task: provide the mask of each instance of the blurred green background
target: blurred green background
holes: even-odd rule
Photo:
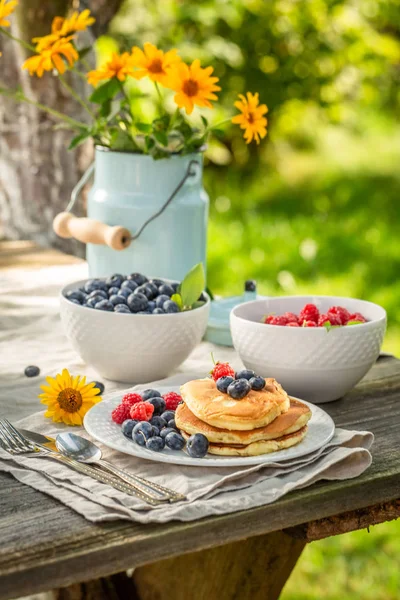
[[[211,199],[211,210],[208,257],[209,284],[214,293],[240,294],[245,278],[257,278],[260,293],[273,294],[321,293],[359,297],[380,303],[388,310],[389,324],[384,349],[400,355],[400,174],[400,127],[398,119],[400,100],[400,4],[398,0],[202,0],[187,2],[175,0],[127,0],[111,25],[109,35],[97,42],[98,60],[103,61],[113,48],[126,49],[149,40],[164,49],[177,46],[184,60],[200,58],[203,64],[213,64],[222,86],[218,108],[204,113],[215,122],[234,113],[233,104],[238,93],[259,91],[261,100],[269,106],[269,135],[260,145],[246,146],[238,127],[227,127],[223,136],[211,142],[207,153],[205,183]],[[312,544],[306,549],[282,596],[283,600],[335,599],[396,600],[400,597],[399,552],[400,522]]]

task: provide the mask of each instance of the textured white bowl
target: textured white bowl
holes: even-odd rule
[[[79,281],[64,287],[61,293],[60,304],[61,319],[66,333],[74,348],[85,362],[91,365],[105,378],[126,383],[145,383],[166,377],[188,357],[191,352],[201,340],[207,327],[210,305],[209,297],[204,305],[196,309],[180,313],[160,315],[140,315],[108,312],[84,307],[68,301],[65,296],[68,291],[76,289],[83,285],[85,281]]]
[[[318,404],[335,400],[340,398],[353,388],[367,372],[376,360],[379,354],[386,328],[386,313],[383,308],[370,302],[350,298],[329,296],[294,296],[261,299],[239,305],[232,310],[230,320],[233,343],[244,365],[261,375],[275,377],[288,393]],[[330,329],[322,328],[298,328],[270,325],[261,322],[264,315],[271,314],[279,315],[288,311],[298,314],[306,303],[315,303],[321,312],[326,312],[330,306],[343,306],[352,313],[361,312],[369,322],[363,324]]]

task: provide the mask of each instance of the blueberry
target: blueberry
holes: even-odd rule
[[[165,445],[165,442],[163,438],[159,436],[154,436],[147,440],[146,444],[146,448],[150,450],[152,450],[158,452],[163,450]]]
[[[166,421],[160,416],[153,416],[151,420],[150,421],[151,424],[156,427],[160,430],[166,427]]]
[[[89,294],[87,298],[88,299],[95,298],[108,299],[108,295],[106,291],[102,290],[95,290]]]
[[[95,385],[95,389],[96,387],[99,391],[97,395],[102,395],[104,393],[105,387],[103,383],[98,381],[95,381],[91,383],[94,383]]]
[[[147,292],[145,295],[150,299],[148,300],[153,300],[159,293],[158,287],[156,285],[149,282],[150,283],[145,284],[145,287]]]
[[[251,389],[250,383],[246,378],[240,378],[242,379],[237,379],[232,382],[228,387],[227,392],[233,399],[239,400],[243,398],[248,394]]]
[[[250,292],[256,292],[257,286],[256,281],[250,279],[245,281],[245,291]]]
[[[75,299],[70,299],[68,300],[72,303],[78,304],[76,305],[82,306],[81,302],[79,300]]]
[[[114,312],[119,313],[132,314],[127,305],[125,304],[116,304],[118,305],[114,306]]]
[[[108,291],[108,297],[112,297],[110,296],[115,295],[119,294],[120,290],[120,288],[114,287],[110,287]]]
[[[151,279],[149,283],[151,283],[155,285],[158,288],[164,284],[165,282],[161,279]]]
[[[119,304],[126,304],[127,300],[124,296],[118,295],[114,295],[110,296],[109,300],[113,306],[115,306]]]
[[[136,424],[133,429],[132,435],[132,439],[137,442],[141,446],[145,446],[146,442],[153,434],[153,427],[148,421],[144,421]]]
[[[185,445],[185,441],[181,434],[178,433],[174,431],[172,431],[165,436],[165,443],[167,447],[173,450],[182,450]]]
[[[105,282],[109,288],[116,287],[116,288],[120,288],[125,279],[123,275],[119,274],[114,274],[106,278]]]
[[[107,300],[102,300],[95,304],[95,309],[100,310],[112,312],[114,309],[114,307],[112,303]]]
[[[120,290],[127,288],[131,290],[132,293],[138,286],[134,281],[127,279],[129,280],[124,281],[121,286]]]
[[[122,424],[121,428],[124,435],[129,438],[132,439],[132,432],[134,428],[137,424],[139,422],[135,421],[137,420],[127,419]]]
[[[175,411],[169,410],[167,410],[161,414],[161,416],[167,423],[175,418]]]
[[[255,376],[249,380],[250,385],[252,389],[258,391],[262,390],[265,386],[266,382],[264,378],[260,376]]]
[[[160,308],[155,308],[152,312],[152,314],[167,314]]]
[[[108,288],[105,282],[99,279],[93,279],[87,281],[84,286],[85,292],[89,294],[93,291],[96,290],[102,290],[107,291]]]
[[[156,307],[156,305],[155,301],[149,301],[148,304],[148,308],[152,313]]]
[[[169,301],[170,299],[167,295],[163,294],[156,298],[155,303],[157,308],[161,308],[162,309],[165,302]]]
[[[187,442],[187,450],[189,455],[193,458],[200,458],[204,457],[207,453],[209,445],[208,439],[202,434],[198,433],[190,436]]]
[[[160,434],[160,429],[157,427],[153,425],[152,428],[152,435],[155,436],[159,436]]]
[[[169,300],[163,304],[163,310],[167,313],[177,313],[179,312],[179,308],[177,304],[173,301]]]
[[[144,401],[145,401],[151,398],[159,397],[161,398],[162,397],[160,392],[158,390],[150,388],[148,388],[141,392],[140,393],[141,396]]]
[[[175,421],[175,419],[170,419],[172,420],[169,420],[167,424],[168,428],[177,429]]]
[[[207,298],[204,292],[202,292],[198,299],[198,301],[202,302],[206,302],[207,300]]]
[[[235,373],[235,379],[245,379],[249,380],[257,375],[255,373],[253,370],[246,369],[244,369]]]
[[[174,282],[169,284],[172,288],[175,291],[173,292],[177,292],[178,290],[178,288],[180,284],[179,282]]]
[[[158,288],[160,289],[158,290],[159,294],[168,295],[166,296],[171,297],[174,293],[174,289],[168,284],[164,284]]]
[[[154,397],[147,400],[147,401],[154,406],[154,415],[161,415],[165,410],[165,402],[163,398],[158,397]]]
[[[83,304],[85,302],[87,295],[81,291],[77,290],[71,290],[66,293],[66,298],[70,300],[70,301],[74,300],[78,301],[79,304]]]
[[[24,371],[25,376],[28,377],[35,377],[39,375],[40,374],[40,370],[39,367],[32,365],[31,366],[27,366]]]
[[[133,313],[137,313],[140,311],[146,310],[148,305],[148,300],[146,296],[140,293],[132,293],[127,299],[127,303],[129,308]]]
[[[147,315],[152,314],[150,310],[142,310],[144,311],[140,311],[137,313],[135,314]]]
[[[133,273],[127,276],[127,280],[132,281],[138,285],[141,285],[147,282],[148,281],[147,277],[139,273]]]
[[[128,287],[121,287],[118,292],[118,295],[120,295],[126,298],[134,291],[130,288]]]
[[[170,433],[177,433],[175,429],[166,427],[161,430],[160,435],[163,439],[164,438]]]
[[[217,380],[216,385],[217,389],[221,392],[226,393],[229,386],[235,380],[233,377],[229,376],[224,376],[222,377],[221,377]]]
[[[100,297],[92,297],[94,298],[89,298],[86,303],[85,306],[90,308],[94,308],[96,303],[97,303],[104,299]]]

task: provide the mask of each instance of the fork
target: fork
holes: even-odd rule
[[[88,476],[100,482],[111,486],[118,490],[130,495],[135,495],[149,504],[155,506],[169,501],[168,498],[155,497],[148,492],[146,488],[138,483],[127,485],[121,482],[116,478],[97,469],[88,465],[85,465],[42,446],[34,444],[15,429],[7,419],[0,419],[0,446],[8,453],[12,455],[41,458],[50,458],[66,464],[75,470]]]

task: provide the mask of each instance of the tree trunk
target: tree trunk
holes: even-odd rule
[[[31,239],[44,246],[53,246],[74,254],[83,255],[84,246],[76,241],[57,238],[52,229],[52,222],[55,215],[66,208],[73,187],[92,160],[93,150],[90,141],[72,152],[67,150],[71,137],[71,132],[63,129],[53,129],[58,120],[28,104],[16,104],[13,99],[0,96],[0,236],[9,239]],[[69,115],[80,121],[87,122],[90,117],[82,107],[69,95],[56,76],[47,72],[41,79],[21,70],[21,66],[27,55],[22,47],[4,36],[0,35],[1,66],[0,85],[9,88],[20,86],[25,95],[36,101]],[[68,0],[32,0],[28,2],[21,0],[16,11],[10,18],[12,34],[30,42],[32,37],[44,35],[50,32],[53,17],[66,14],[70,5]],[[97,31],[104,31],[108,22],[120,5],[121,0],[108,1],[106,16],[102,15]],[[85,81],[72,73],[67,73],[69,83],[80,96],[87,96],[88,92]],[[93,32],[84,32],[79,35],[82,46],[92,45],[94,40]],[[84,211],[82,203],[73,210],[75,214],[82,215]],[[94,8],[101,10],[103,0],[93,0]],[[90,3],[86,3],[78,8],[91,8]],[[72,8],[78,9],[75,0]]]

